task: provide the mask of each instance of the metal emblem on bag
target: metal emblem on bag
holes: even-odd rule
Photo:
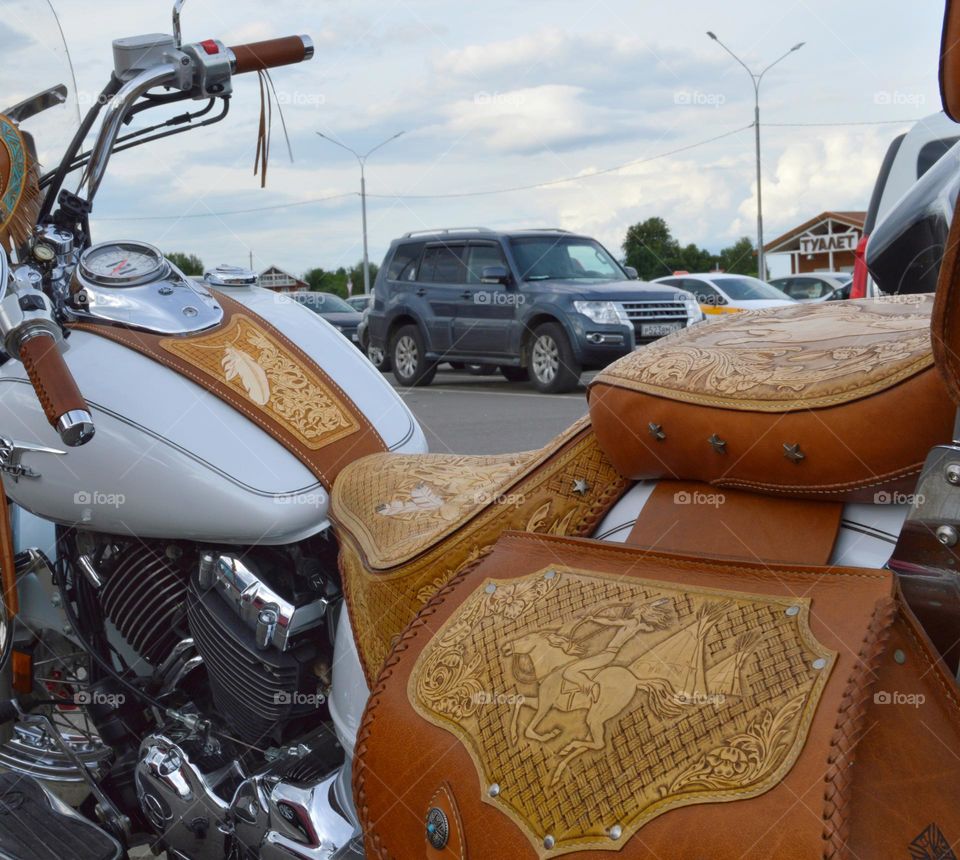
[[[427,838],[431,845],[435,850],[440,851],[446,847],[449,836],[449,825],[448,820],[444,812],[440,809],[436,807],[432,807],[428,812],[426,822],[426,832]]]

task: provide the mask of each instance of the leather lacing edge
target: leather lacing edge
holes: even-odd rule
[[[824,860],[838,860],[849,855],[848,847],[851,792],[856,749],[865,732],[865,716],[877,678],[877,671],[888,644],[897,608],[895,598],[887,597],[877,601],[859,652],[858,659],[847,683],[839,708],[827,760],[828,766],[825,776],[823,821]]]
[[[372,827],[365,792],[367,764],[365,760],[366,742],[372,732],[372,726],[386,686],[402,656],[421,629],[439,609],[454,589],[484,561],[486,557],[481,557],[465,567],[444,586],[439,589],[431,599],[417,614],[398,639],[384,665],[371,692],[355,742],[352,782],[357,811],[363,833],[367,853],[386,860],[391,857],[383,843],[378,832]]]

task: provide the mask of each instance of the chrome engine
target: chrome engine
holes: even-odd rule
[[[142,808],[161,837],[161,845],[171,856],[188,860],[242,860],[258,858],[265,860],[361,860],[364,851],[346,810],[350,809],[348,772],[342,768],[320,775],[309,749],[301,746],[286,751],[260,773],[245,777],[239,764],[225,755],[215,739],[178,736],[173,732],[145,737],[136,774],[136,788]]]
[[[132,748],[132,784],[144,817],[161,839],[158,845],[180,860],[245,860],[249,858],[302,858],[308,860],[362,857],[349,788],[349,768],[342,767],[343,753],[327,724],[326,702],[330,684],[332,614],[341,601],[337,577],[329,575],[333,548],[317,537],[311,545],[222,552],[182,543],[134,542],[88,532],[77,538],[72,568],[85,593],[96,599],[103,617],[129,650],[140,657],[172,719],[153,729]]]

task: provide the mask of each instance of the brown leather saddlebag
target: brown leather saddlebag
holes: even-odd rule
[[[662,555],[592,541],[510,532],[479,565],[457,576],[419,613],[395,646],[374,689],[358,737],[353,786],[370,858],[602,858],[616,851],[628,858],[948,858],[960,835],[960,709],[956,688],[899,598],[890,572],[859,569],[780,567]]]
[[[610,365],[595,378],[589,392],[591,418],[599,442],[618,471],[627,478],[699,481],[716,486],[800,498],[875,502],[878,494],[910,493],[929,448],[950,440],[954,409],[934,365],[930,337],[932,295],[909,295],[883,299],[795,305],[727,316],[671,335]]]

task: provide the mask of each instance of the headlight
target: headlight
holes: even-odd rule
[[[699,304],[695,298],[691,297],[684,300],[684,303],[688,320],[688,324],[691,325],[704,319],[704,314]]]
[[[609,301],[574,301],[573,305],[576,311],[597,324],[622,324],[629,325],[629,320],[620,303]]]

